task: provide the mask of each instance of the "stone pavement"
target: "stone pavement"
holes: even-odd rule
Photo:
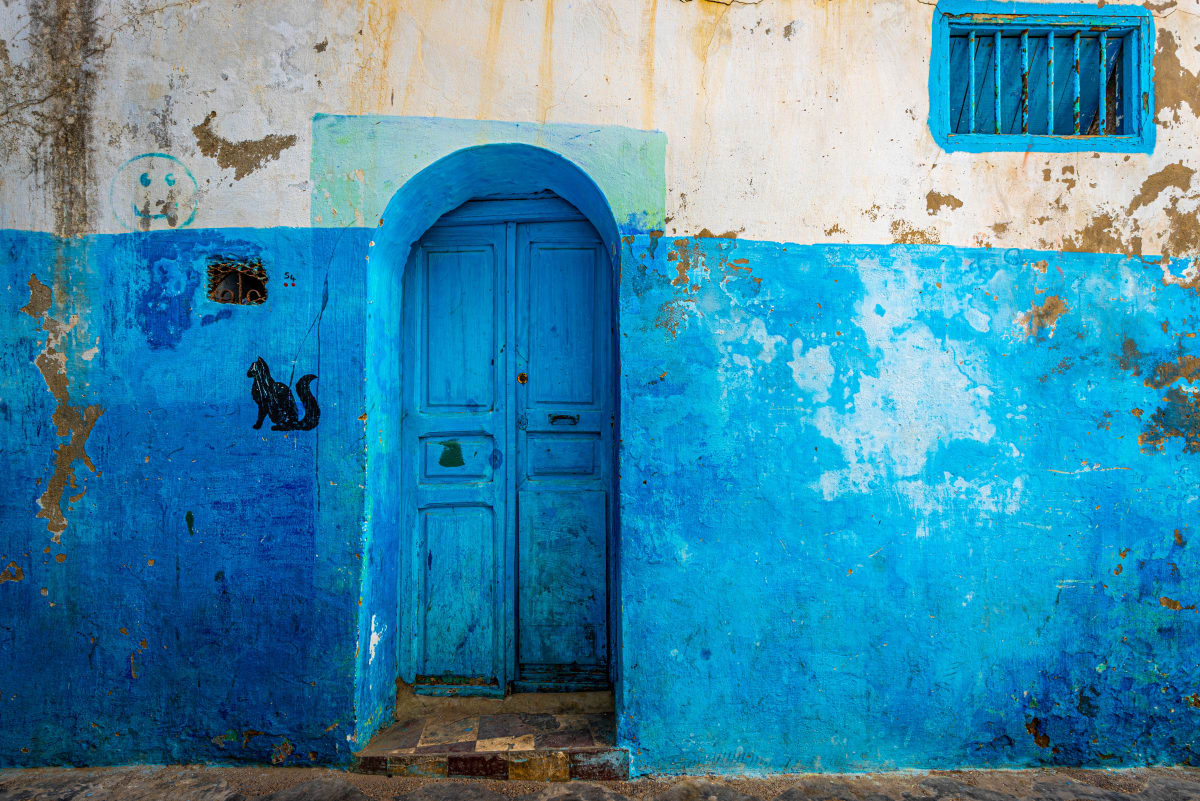
[[[165,767],[141,766],[99,769],[44,769],[0,771],[0,801],[299,801],[594,801],[1200,801],[1200,770],[1169,768],[1118,770],[1050,770],[921,772],[839,775],[796,775],[729,779],[653,778],[627,782],[595,783],[580,782],[542,783],[516,781],[433,780],[361,775],[321,769],[247,767]]]

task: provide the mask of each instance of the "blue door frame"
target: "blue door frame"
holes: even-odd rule
[[[615,269],[595,229],[573,206],[554,196],[470,202],[440,219],[412,249],[404,277],[401,490],[402,530],[409,533],[401,561],[401,676],[413,676],[418,693],[437,695],[502,695],[511,688],[519,691],[593,689],[612,682],[615,597],[611,593],[616,530]]]

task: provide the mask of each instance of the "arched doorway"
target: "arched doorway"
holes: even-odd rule
[[[400,608],[409,621],[409,660],[417,693],[441,695],[503,695],[506,691],[531,692],[595,690],[610,687],[609,559],[614,503],[615,370],[613,364],[613,273],[603,243],[593,225],[572,205],[549,192],[473,200],[440,218],[413,247],[404,274],[401,453],[402,515],[412,557]]]
[[[618,442],[620,413],[614,401],[619,352],[611,332],[616,331],[618,231],[604,194],[579,167],[554,152],[520,143],[469,147],[439,159],[404,183],[386,206],[368,255],[366,343],[367,361],[365,565],[360,608],[359,706],[372,712],[358,724],[361,742],[383,721],[379,716],[391,678],[399,678],[402,697],[410,698],[419,676],[425,677],[422,693],[453,695],[494,695],[522,687],[519,663],[519,555],[509,538],[496,551],[506,559],[493,597],[501,599],[486,675],[460,666],[438,667],[426,655],[446,652],[424,648],[429,619],[429,556],[413,529],[412,510],[417,509],[421,448],[410,448],[401,425],[407,388],[415,385],[404,372],[409,268],[426,232],[441,228],[438,220],[474,199],[487,198],[488,208],[540,205],[544,211],[555,205],[554,218],[532,219],[518,215],[511,220],[473,223],[505,227],[504,249],[519,238],[516,230],[509,239],[507,227],[557,223],[590,226],[590,235],[599,239],[607,291],[607,316],[599,326],[608,332],[609,443]],[[605,571],[606,584],[604,657],[608,682],[619,686],[618,608],[619,513],[612,447],[604,445],[607,458]],[[427,437],[431,475],[489,453],[463,440],[448,450]],[[536,678],[542,690],[586,685],[596,671],[566,671],[556,688],[552,669]],[[513,467],[515,444],[493,449],[485,468],[502,473]],[[568,452],[550,452],[534,470],[577,468]],[[574,410],[546,410],[541,414],[579,415],[574,426],[560,418],[551,432],[581,431],[587,416]],[[519,523],[520,497],[512,505],[504,496],[505,536]],[[506,326],[513,300],[505,276],[503,287]],[[589,478],[546,477],[547,481],[595,481]],[[515,376],[506,364],[506,394]],[[509,422],[502,438],[507,443],[516,425]],[[512,495],[517,497],[516,478],[506,478]],[[439,684],[429,678],[440,672],[450,680]],[[537,512],[536,498],[522,508]],[[558,505],[551,505],[544,516],[557,515]],[[447,521],[448,513],[442,513],[435,526]],[[523,652],[534,653],[529,642]],[[514,399],[507,411],[518,408]]]

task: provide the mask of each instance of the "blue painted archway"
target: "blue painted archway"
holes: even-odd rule
[[[403,272],[413,245],[439,218],[475,197],[530,194],[549,190],[575,206],[594,226],[615,266],[620,235],[608,202],[596,183],[574,163],[552,151],[525,144],[491,144],[457,150],[426,167],[405,183],[388,202],[368,254],[366,331],[366,509],[360,614],[358,623],[359,651],[356,669],[357,741],[363,746],[374,731],[387,722],[395,700],[395,681],[400,671],[397,615],[399,608],[399,578],[405,569],[400,494],[401,345]],[[619,662],[619,648],[613,656]]]

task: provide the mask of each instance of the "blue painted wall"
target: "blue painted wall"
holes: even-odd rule
[[[330,260],[353,240],[363,263],[364,232],[289,230],[200,230],[59,240],[43,234],[0,232],[4,324],[0,329],[0,444],[6,488],[0,496],[0,560],[11,578],[0,582],[0,683],[3,696],[0,763],[10,765],[249,759],[281,762],[346,761],[352,748],[357,605],[361,572],[363,271]],[[46,331],[66,329],[54,350],[64,356],[70,404],[102,409],[85,445],[95,472],[81,459],[70,465],[73,482],[62,495],[66,527],[57,536],[38,515],[38,500],[53,476],[64,416],[34,360],[45,357]],[[309,432],[256,431],[247,368],[260,355],[284,382],[291,371],[316,373],[323,422]],[[207,259],[219,255],[261,258],[270,273],[267,303],[256,308],[215,304],[204,297]],[[54,302],[45,315],[30,316],[30,275],[52,291]],[[283,272],[295,274],[295,288],[285,285]]]
[[[1200,715],[1195,520],[1200,423],[1191,383],[1200,286],[1157,264],[1111,256],[904,246],[818,246],[652,235],[627,224],[621,249],[621,737],[637,772],[831,770],[1055,764],[1121,765],[1190,760]],[[372,227],[345,229],[202,230],[71,239],[16,232],[0,234],[0,448],[7,488],[0,496],[0,760],[4,765],[178,760],[347,761],[359,737],[386,717],[389,652],[369,653],[394,584],[364,538],[366,264]],[[69,407],[101,409],[85,445],[92,465],[74,461],[59,543],[37,513],[70,419],[35,363],[50,337],[65,361]],[[261,355],[279,380],[314,372],[322,422],[311,432],[255,431],[247,367]],[[205,299],[204,266],[211,255],[260,257],[271,276],[266,305],[226,307]],[[54,295],[45,315],[31,302],[31,273]]]
[[[1151,263],[1109,256],[911,246],[807,247],[716,239],[656,240],[638,236],[628,243],[622,298],[624,706],[619,726],[640,771],[790,771],[1059,764],[1111,766],[1191,760],[1200,716],[1197,594],[1197,411],[1191,354],[1200,304],[1196,285]]]

